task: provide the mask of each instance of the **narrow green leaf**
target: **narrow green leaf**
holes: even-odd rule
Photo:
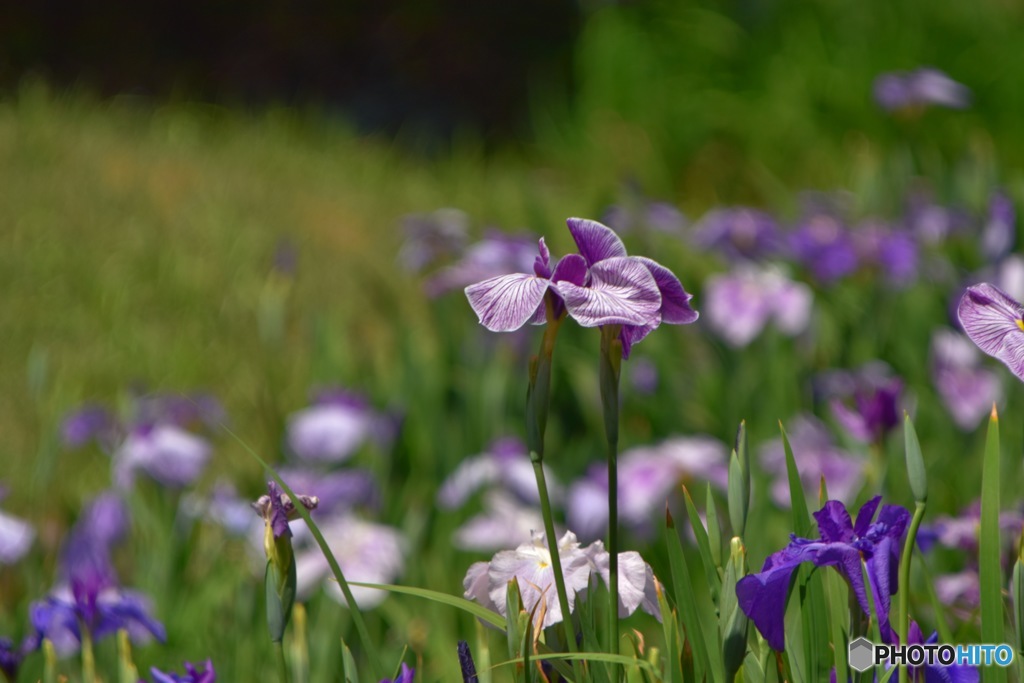
[[[710,668],[710,649],[706,643],[704,630],[700,619],[693,587],[678,533],[670,513],[666,512],[666,538],[674,596],[682,618],[685,640],[692,649],[695,680],[702,681]],[[687,494],[687,505],[692,507],[692,502]],[[698,526],[703,530],[698,520]]]
[[[686,487],[683,486],[684,499],[690,524],[696,540],[698,549],[704,568],[713,602],[717,604],[721,588],[721,582],[717,567],[714,561],[707,530],[701,521],[695,505]],[[678,534],[676,538],[678,543]]]
[[[349,582],[353,586],[374,588],[395,593],[412,595],[455,607],[484,621],[501,630],[505,629],[506,624],[505,619],[498,614],[476,603],[461,597],[417,587],[385,584],[380,584],[357,582]]]
[[[749,509],[751,496],[751,469],[745,420],[742,420],[738,429],[736,441],[734,450],[736,451],[739,462],[742,469],[742,492],[744,503],[743,525],[745,526],[747,514],[749,513]],[[743,536],[742,532],[734,535]]]
[[[342,653],[342,679],[343,683],[359,683],[358,671],[354,659],[350,650],[344,639],[341,639]]]
[[[793,520],[793,529],[796,536],[805,538],[809,537],[811,521],[802,484],[796,464],[793,452],[785,429],[780,421],[779,423],[785,454]]]
[[[940,643],[952,643],[956,642],[953,632],[950,626],[944,615],[945,611],[948,607],[938,599],[927,563],[920,557],[917,565],[922,574],[923,581],[934,615]]]
[[[1018,674],[1018,681],[1024,681],[1024,530],[1018,542],[1018,556],[1012,571],[1011,585],[1011,594],[1014,612],[1015,640],[1013,645],[1015,650],[1014,660]]]
[[[745,657],[742,671],[743,683],[765,683],[764,674],[762,670],[761,664],[753,651],[749,651]]]
[[[522,610],[521,603],[521,596],[517,578],[513,578],[506,586],[506,608],[505,629],[509,656],[519,655],[522,641],[522,623],[520,618]]]
[[[736,583],[746,575],[746,556],[742,541],[739,537],[733,537],[730,546],[730,557],[725,567],[721,598],[719,627],[721,636],[723,665],[726,681],[733,681],[741,668],[747,651],[748,619],[740,607],[736,595]]]
[[[743,471],[737,453],[733,450],[730,457],[728,477],[728,512],[733,535],[742,537],[745,531],[746,513],[746,503],[743,490]]]
[[[823,577],[828,595],[831,637],[837,675],[837,681],[849,681],[848,656],[848,650],[850,626],[850,612],[848,588],[846,583],[838,572],[830,571]]]
[[[708,482],[706,489],[706,513],[708,538],[711,557],[715,570],[716,576],[721,577],[723,562],[722,554],[723,540],[719,518],[710,482]],[[711,600],[717,604],[717,595],[713,592]]]
[[[665,683],[684,683],[681,650],[681,640],[676,614],[669,606],[662,585],[657,585],[656,590],[662,622],[666,652]]]
[[[1003,579],[1000,561],[1000,534],[999,523],[1000,501],[1000,449],[998,416],[993,405],[986,441],[982,475],[981,514],[979,538],[979,567],[981,626],[981,641],[985,643],[1001,643],[1007,640],[1004,623],[1004,613],[1002,595]],[[1007,681],[1006,670],[1000,667],[987,667],[983,670],[985,683]]]
[[[579,618],[580,627],[583,637],[583,649],[590,651],[598,651],[603,650],[598,633],[598,627],[597,606],[607,601],[598,600],[596,596],[591,596],[584,600],[576,600],[576,613]],[[591,680],[595,683],[610,683],[608,667],[602,666],[596,666],[590,672]]]
[[[922,503],[927,502],[927,474],[918,438],[914,426],[909,416],[905,411],[904,418],[905,452],[908,477],[912,492],[917,502]]]

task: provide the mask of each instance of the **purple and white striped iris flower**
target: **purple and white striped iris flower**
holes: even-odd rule
[[[586,328],[620,324],[624,358],[628,356],[632,345],[638,342],[662,323],[683,324],[694,322],[698,316],[689,303],[690,297],[672,272],[649,258],[628,256],[621,239],[607,226],[592,220],[571,218],[566,222],[579,250],[562,258],[552,268],[550,254],[542,238],[539,245],[540,254],[535,260],[532,273],[518,273],[491,278],[465,288],[466,295],[481,324],[491,331],[515,331],[530,321],[538,325],[546,320],[545,298],[551,291],[553,314],[559,318],[563,306],[568,315]]]
[[[202,472],[213,450],[207,440],[176,425],[168,423],[140,424],[131,431],[114,454],[114,477],[119,487],[129,488],[133,485],[136,472],[142,470],[163,485],[172,488],[181,488],[194,482]]]
[[[958,306],[958,318],[966,334],[983,352],[1000,360],[1020,379],[1024,380],[1024,307],[1000,289],[988,283],[968,287]]]

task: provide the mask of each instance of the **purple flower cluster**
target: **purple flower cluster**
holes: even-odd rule
[[[201,670],[189,662],[184,663],[185,674],[178,674],[171,672],[163,672],[155,667],[151,668],[152,683],[215,683],[216,677],[212,661],[208,659],[203,665]]]

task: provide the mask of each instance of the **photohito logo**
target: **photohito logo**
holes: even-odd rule
[[[1014,660],[1014,651],[1009,644],[926,644],[892,645],[875,644],[861,636],[848,644],[848,660],[851,667],[858,672],[864,672],[871,668],[882,664],[919,666],[946,667],[958,665],[977,666],[994,666],[1008,667]]]

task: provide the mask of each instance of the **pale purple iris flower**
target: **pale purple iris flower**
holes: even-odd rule
[[[13,564],[19,560],[29,551],[36,535],[34,529],[27,521],[0,511],[0,565],[8,565]],[[0,485],[0,503],[6,496],[6,490]]]
[[[394,584],[404,569],[407,552],[405,537],[393,527],[366,521],[352,514],[342,513],[318,521],[319,528],[348,581],[384,584]],[[297,597],[306,600],[320,585],[334,599],[342,605],[346,604],[344,596],[333,576],[323,553],[304,524],[293,523],[293,528],[297,582]],[[388,596],[385,590],[351,586],[353,596],[360,609],[370,609],[380,604]]]
[[[801,221],[794,232],[789,235],[789,247],[795,258],[809,270],[819,282],[830,283],[853,273],[859,265],[855,245],[848,229],[836,215],[827,211],[815,211]]]
[[[976,555],[978,549],[981,512],[981,501],[975,501],[964,509],[959,516],[942,515],[930,524],[922,525],[918,537],[922,551],[926,551],[935,545],[967,552],[970,555]],[[1024,525],[1024,513],[1019,509],[1010,509],[999,512],[999,527],[1007,544],[1019,537]]]
[[[1024,380],[1024,307],[1000,289],[988,283],[968,287],[958,306],[958,318],[966,334],[983,352],[1000,360],[1020,379]]]
[[[982,230],[981,239],[981,251],[987,261],[994,262],[1007,255],[1012,248],[1016,238],[1016,214],[1012,200],[1002,190],[998,190],[990,196],[987,220]]]
[[[862,459],[847,452],[836,446],[826,426],[818,419],[809,415],[800,415],[787,423],[787,433],[801,480],[806,492],[816,498],[821,479],[825,478],[830,496],[835,499],[852,502],[863,484],[865,464]],[[789,507],[790,500],[784,448],[781,438],[765,444],[759,453],[764,469],[775,477],[771,490],[772,500],[781,507]]]
[[[599,222],[578,218],[569,218],[567,224],[586,266],[585,282],[567,278],[552,284],[564,301],[569,315],[584,327],[598,327],[608,325],[621,325],[622,355],[627,359],[633,346],[662,324],[688,324],[697,321],[698,314],[689,303],[692,296],[685,291],[678,279],[670,270],[647,257],[628,257],[624,244],[614,231]]]
[[[96,441],[106,448],[110,448],[116,439],[119,430],[118,423],[114,415],[104,408],[96,405],[87,405],[65,416],[61,426],[62,443],[69,448],[79,448],[92,441]]]
[[[653,535],[655,515],[663,513],[667,502],[684,481],[709,481],[724,490],[727,482],[728,448],[718,440],[704,436],[673,438],[655,446],[634,448],[621,453],[618,463],[618,499],[620,522],[640,537]],[[606,468],[595,465],[588,470],[587,475],[574,483],[567,494],[566,511],[568,523],[584,540],[596,539],[606,531],[608,522],[608,481]]]
[[[837,422],[855,439],[867,444],[878,443],[902,422],[901,403],[904,383],[900,378],[892,376],[888,366],[882,362],[868,363],[856,371],[835,371],[824,374],[819,383],[827,395],[831,397],[830,408]]]
[[[981,356],[968,338],[952,330],[940,329],[933,332],[931,346],[933,382],[944,405],[959,428],[966,431],[976,429],[981,422],[988,417],[993,403],[1000,401],[1003,395],[1000,376],[982,365]]]
[[[162,485],[172,488],[181,488],[192,484],[202,473],[212,453],[212,448],[207,440],[171,423],[140,424],[130,432],[114,454],[114,477],[119,487],[129,488],[133,485],[137,471],[143,471]]]
[[[811,562],[818,567],[834,566],[843,576],[864,613],[876,616],[883,641],[891,643],[892,633],[889,618],[890,597],[898,591],[897,573],[903,534],[910,520],[909,512],[900,506],[885,505],[873,522],[881,497],[877,496],[863,505],[854,523],[842,502],[831,500],[814,514],[821,540],[799,538],[793,535],[789,545],[766,559],[761,572],[743,577],[737,584],[736,591],[740,607],[755,625],[771,647],[778,651],[784,650],[784,619],[791,578],[794,572],[803,562]],[[874,604],[870,606],[863,576],[865,566]]]
[[[326,463],[337,463],[347,460],[368,440],[382,435],[382,426],[386,419],[376,413],[362,396],[341,390],[334,390],[318,393],[312,406],[292,414],[288,419],[287,432],[287,443],[290,451],[303,461]]]
[[[943,72],[933,68],[920,68],[910,72],[896,72],[883,74],[876,79],[874,85],[875,100],[882,108],[890,111],[923,107],[933,105],[956,109],[966,108],[970,104],[971,94],[967,87],[955,81]]]
[[[482,453],[463,459],[452,474],[445,479],[438,492],[438,502],[444,509],[456,509],[462,507],[477,491],[495,486],[514,495],[524,503],[539,504],[540,500],[533,466],[525,446],[518,438],[508,437],[496,440]],[[545,467],[545,473],[549,488],[549,496],[555,504],[562,499],[562,488],[553,472]]]
[[[483,496],[483,510],[460,526],[453,534],[453,545],[462,550],[492,552],[500,549],[518,545],[529,540],[533,532],[544,527],[544,521],[537,507],[524,504],[520,499],[502,490],[490,490]]]
[[[463,252],[468,238],[469,218],[465,212],[452,208],[443,208],[427,214],[406,215],[401,222],[405,240],[398,254],[398,260],[407,272],[420,273],[440,261],[457,256]]]
[[[813,292],[804,284],[790,280],[778,269],[747,266],[738,267],[730,273],[711,276],[705,284],[705,311],[709,327],[730,345],[736,348],[745,347],[755,339],[770,322],[785,335],[794,336],[804,331],[809,323],[813,302]]]
[[[165,672],[160,670],[155,667],[151,667],[152,683],[215,683],[216,679],[215,671],[211,660],[207,659],[200,669],[187,661],[184,665],[185,671],[184,675],[171,672]]]
[[[731,260],[751,260],[756,261],[771,257],[781,256],[785,253],[786,245],[776,220],[768,213],[754,209],[741,207],[712,210],[706,214],[696,227],[693,237],[695,245],[704,249],[712,249],[718,251]]]
[[[465,597],[505,616],[508,582],[517,578],[524,610],[533,613],[539,628],[545,628],[561,622],[563,617],[557,594],[551,555],[543,533],[535,533],[531,541],[511,550],[500,551],[488,562],[477,562],[470,567],[464,580]],[[607,584],[609,555],[600,540],[584,548],[572,532],[567,531],[558,541],[558,550],[565,582],[569,609],[574,610],[576,602],[592,586],[592,578],[601,577]],[[649,567],[636,552],[619,553],[619,611],[622,616],[631,615],[639,606],[658,617],[656,591],[657,581]]]
[[[908,197],[904,222],[916,241],[923,245],[932,246],[941,244],[953,233],[963,230],[970,222],[970,217],[963,210],[947,207],[936,203],[929,192],[919,189]]]
[[[470,246],[458,262],[438,272],[425,282],[425,290],[428,296],[436,297],[457,289],[461,289],[478,282],[510,273],[521,273],[531,271],[536,255],[537,238],[531,235],[512,235],[496,230],[489,230],[482,240]]]

